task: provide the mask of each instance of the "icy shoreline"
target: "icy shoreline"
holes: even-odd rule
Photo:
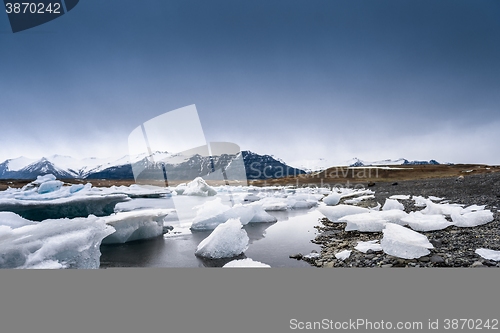
[[[359,205],[370,207],[391,197],[398,198],[403,205],[404,210],[411,217],[414,212],[422,210],[420,197],[433,199],[437,202],[445,202],[442,207],[431,205],[432,209],[447,207],[451,209],[459,204],[463,207],[472,207],[468,210],[485,208],[484,213],[478,213],[475,217],[477,223],[481,223],[481,216],[491,210],[493,218],[491,222],[473,226],[459,225],[464,222],[451,215],[448,219],[449,226],[443,225],[444,229],[431,231],[418,231],[429,240],[433,247],[429,249],[429,254],[417,258],[407,259],[372,250],[365,253],[355,250],[347,260],[336,260],[335,254],[347,249],[354,249],[360,242],[379,241],[384,235],[380,232],[345,231],[346,223],[331,222],[326,218],[321,219],[321,224],[317,229],[321,232],[313,241],[321,246],[322,250],[320,255],[311,259],[305,258],[311,265],[319,267],[500,267],[500,262],[480,256],[475,250],[482,248],[493,250],[500,250],[500,216],[499,212],[500,202],[500,173],[484,174],[467,176],[463,181],[458,181],[454,178],[448,178],[405,181],[399,182],[397,186],[390,183],[378,183],[370,189],[375,190],[374,199],[365,201]],[[460,217],[468,217],[466,209]],[[436,219],[433,223],[444,223]]]

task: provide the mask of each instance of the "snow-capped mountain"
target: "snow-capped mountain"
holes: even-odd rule
[[[357,158],[347,161],[346,165],[353,167],[370,166],[380,166],[403,165],[439,165],[440,163],[435,160],[425,161],[410,161],[404,158],[401,158],[393,160],[389,159],[377,161],[364,161]]]
[[[231,168],[230,164],[235,155],[225,155],[210,157],[195,155],[188,158],[163,152],[157,152],[149,156],[143,154],[131,157],[127,155],[118,159],[114,158],[102,159],[97,158],[75,159],[69,156],[55,155],[44,157],[38,160],[21,157],[14,159],[9,159],[0,164],[0,179],[35,179],[39,175],[51,173],[61,179],[75,178],[84,179],[134,179],[132,164],[137,165],[141,164],[145,171],[151,175],[163,174],[163,168],[167,169],[170,176],[175,179],[189,179],[210,173],[214,169],[221,169]],[[284,176],[305,173],[305,171],[288,166],[282,161],[268,155],[260,155],[247,151],[239,152],[244,163],[248,179],[280,178]]]

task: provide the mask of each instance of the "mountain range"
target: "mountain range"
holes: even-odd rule
[[[69,156],[57,155],[35,159],[21,157],[6,160],[0,164],[0,179],[36,179],[37,175],[53,174],[59,179],[95,179],[134,180],[132,165],[141,165],[142,169],[146,170],[146,175],[158,175],[158,171],[162,176],[166,167],[170,179],[192,179],[200,175],[206,175],[214,169],[221,169],[228,172],[232,169],[231,160],[241,157],[244,165],[247,179],[267,179],[307,173],[308,169],[291,167],[278,158],[271,155],[261,155],[248,151],[242,151],[237,155],[224,155],[213,157],[194,155],[186,159],[182,159],[174,164],[166,165],[162,163],[156,163],[151,161],[160,161],[177,156],[164,152],[156,152],[149,157],[144,154],[131,157],[127,155],[121,158],[96,158],[76,159]],[[371,166],[440,164],[436,160],[424,161],[411,161],[403,158],[392,160],[384,160],[371,162],[354,158],[344,164],[353,167]]]
[[[150,161],[161,161],[173,156],[165,152],[156,152],[150,156],[140,155],[131,158],[127,155],[119,159],[110,159],[88,158],[80,160],[68,156],[56,155],[39,159],[33,159],[22,157],[6,160],[0,164],[0,179],[36,179],[37,175],[53,174],[59,179],[115,179],[134,180],[132,165],[141,165],[148,173],[153,175],[159,172],[163,173],[165,167],[164,163],[155,163]],[[231,161],[236,158],[241,158],[245,166],[246,175],[247,179],[261,179],[278,178],[289,175],[305,174],[305,171],[287,165],[282,161],[269,155],[261,155],[248,151],[242,151],[237,156],[231,155],[224,155],[213,157],[194,155],[175,164],[167,165],[168,175],[178,179],[192,179],[199,175],[209,174],[210,170],[221,168],[227,171],[231,168]]]

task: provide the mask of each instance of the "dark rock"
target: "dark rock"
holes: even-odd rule
[[[391,184],[394,186],[399,184],[397,183],[399,182],[395,182]]]
[[[430,259],[431,262],[436,263],[443,263],[445,262],[444,258],[440,257],[442,256],[437,255],[433,255]]]
[[[301,253],[296,253],[298,254],[289,255],[289,258],[300,260],[304,257],[303,256]]]

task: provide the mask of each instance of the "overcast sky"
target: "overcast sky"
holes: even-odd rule
[[[0,160],[21,156],[39,157],[58,153],[77,157],[121,155],[128,153],[128,136],[135,127],[167,111],[196,103],[207,141],[229,141],[261,154],[272,154],[293,165],[324,158],[337,164],[354,157],[370,160],[404,157],[408,159],[500,164],[500,1],[338,1],[330,0],[174,1],[84,0],[68,14],[39,27],[13,34],[6,14],[0,14],[0,101],[1,105]]]

